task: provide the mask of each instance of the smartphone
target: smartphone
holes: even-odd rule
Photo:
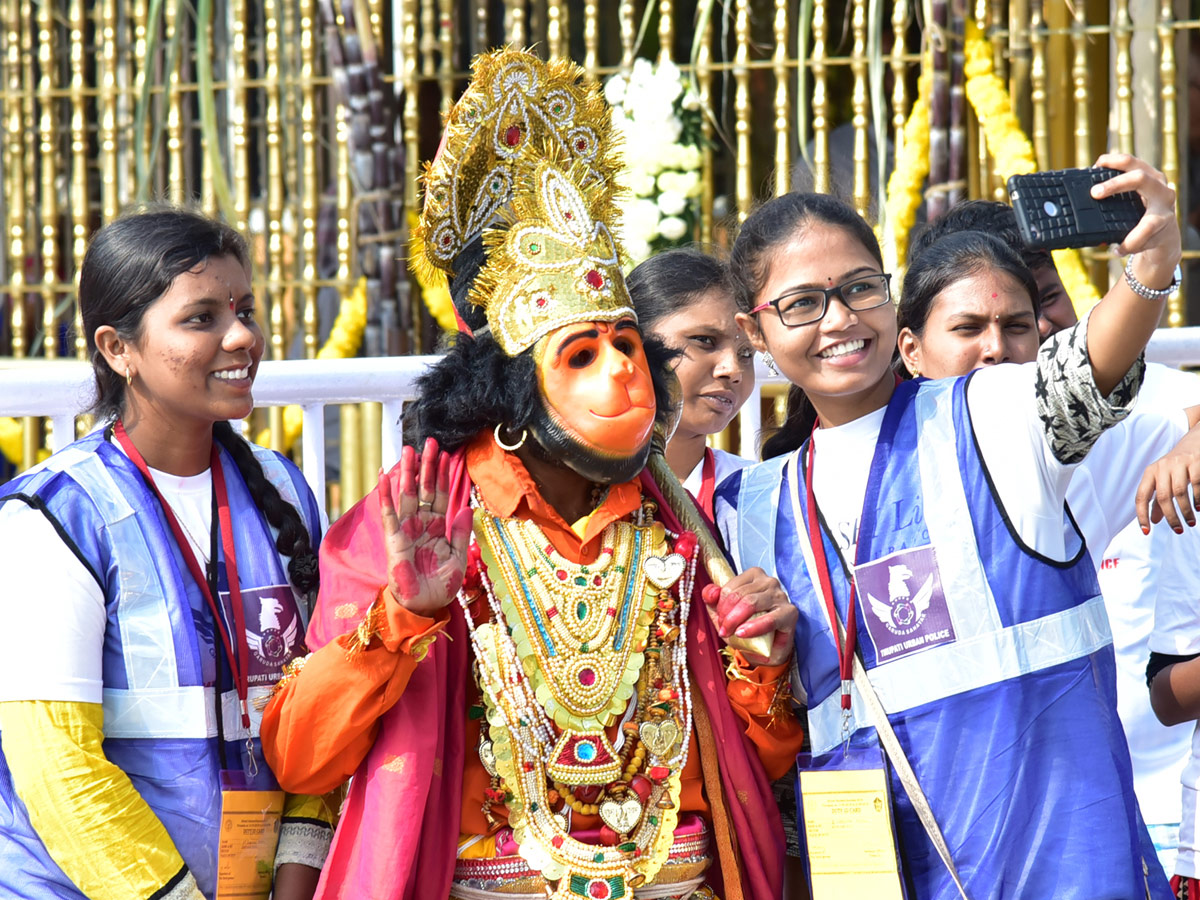
[[[1099,200],[1092,198],[1090,191],[1092,187],[1120,174],[1120,169],[1096,168],[1067,169],[1012,176],[1008,179],[1007,187],[1023,240],[1032,248],[1054,249],[1096,246],[1121,242],[1145,214],[1145,208],[1137,192],[1124,192]]]

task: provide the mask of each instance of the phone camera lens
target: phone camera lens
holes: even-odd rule
[[[1048,200],[1043,204],[1043,209],[1047,215],[1053,217],[1058,215],[1060,210],[1057,204],[1052,201]]]

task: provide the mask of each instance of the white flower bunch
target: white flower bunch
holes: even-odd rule
[[[656,65],[645,59],[638,59],[628,74],[618,74],[609,79],[604,88],[605,97],[613,109],[613,126],[622,139],[626,167],[621,178],[631,195],[622,201],[624,246],[635,264],[644,260],[655,251],[679,245],[691,237],[698,215],[698,198],[701,191],[700,111],[698,95],[683,81],[679,68],[669,60]]]

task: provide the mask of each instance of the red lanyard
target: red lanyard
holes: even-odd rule
[[[248,702],[249,651],[245,632],[245,616],[237,571],[236,556],[227,487],[216,443],[212,445],[210,463],[214,489],[217,499],[219,526],[232,605],[234,624],[238,639],[238,652],[236,657],[218,604],[203,570],[186,536],[171,507],[159,490],[147,464],[127,434],[122,422],[118,420],[114,428],[114,435],[155,494],[189,571],[205,598],[226,651],[240,704],[243,725],[248,731],[251,724]]]
[[[839,671],[842,684],[841,703],[842,710],[849,711],[851,707],[850,685],[853,677],[852,666],[856,643],[856,592],[854,579],[850,580],[850,591],[844,645],[840,635],[839,622],[830,580],[823,539],[819,523],[819,516],[813,486],[813,474],[815,458],[815,435],[810,437],[805,476],[808,535],[814,558],[818,579],[839,654]]]
[[[715,469],[715,454],[711,448],[706,447],[703,457],[701,487],[697,500],[698,505],[710,521],[714,520]]]

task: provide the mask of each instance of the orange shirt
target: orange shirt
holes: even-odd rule
[[[352,636],[345,635],[310,656],[300,676],[286,683],[265,712],[262,728],[269,761],[280,783],[294,791],[324,794],[352,775],[374,741],[379,717],[398,700],[418,662],[412,651],[419,641],[437,633],[448,619],[448,609],[434,619],[411,614],[392,599],[383,588],[379,640],[347,661],[345,650]],[[641,488],[636,481],[611,486],[603,502],[588,518],[581,538],[541,496],[530,474],[516,455],[500,450],[488,432],[478,436],[466,450],[467,471],[488,510],[497,516],[527,518],[537,523],[560,554],[579,564],[599,556],[601,534],[609,524],[627,517],[641,505]],[[771,779],[777,778],[791,765],[801,737],[799,722],[787,718],[772,724],[767,715],[778,679],[786,675],[786,665],[742,670],[740,679],[731,679],[727,692]],[[491,782],[475,751],[479,738],[479,719],[468,719],[461,825],[464,834],[485,834],[491,830],[482,809],[484,790]],[[682,780],[681,811],[709,812],[694,732]],[[573,824],[579,828],[599,827],[599,817],[574,816]],[[327,701],[331,679],[336,679],[338,703],[332,707]],[[479,704],[478,690],[468,687],[468,703]],[[492,814],[503,822],[507,811],[495,807]]]

